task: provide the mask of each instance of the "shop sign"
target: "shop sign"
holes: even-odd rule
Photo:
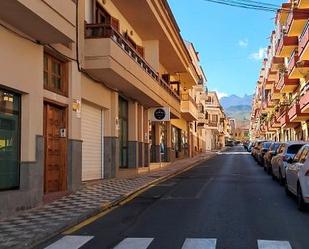
[[[170,121],[170,108],[168,107],[157,107],[155,108],[151,108],[150,111],[150,121],[158,122],[165,121]]]

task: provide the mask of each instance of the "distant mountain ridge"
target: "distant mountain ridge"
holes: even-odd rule
[[[236,95],[229,95],[231,96],[222,97],[220,100],[220,102],[224,109],[226,109],[232,106],[243,106],[241,105],[251,106],[253,95],[245,95],[242,97],[240,97]]]
[[[219,100],[224,109],[226,114],[230,117],[234,118],[236,121],[237,126],[239,126],[249,128],[250,117],[251,111],[251,107],[253,95],[245,95],[242,97],[240,97],[236,95],[230,95],[232,96],[223,97]]]

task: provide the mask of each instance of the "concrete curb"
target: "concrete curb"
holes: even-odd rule
[[[161,177],[150,182],[108,203],[101,205],[103,206],[93,208],[93,209],[81,216],[74,218],[67,223],[60,226],[54,232],[50,232],[42,233],[37,237],[34,238],[26,243],[26,244],[9,247],[12,249],[30,249],[35,247],[47,241],[68,230],[81,223],[94,216],[107,211],[118,206],[121,206],[122,203],[129,199],[129,200],[134,198],[140,194],[148,190],[153,185],[158,184],[176,176],[190,170],[196,166],[215,157],[218,153],[214,153],[205,158],[202,158],[190,164],[181,169]]]

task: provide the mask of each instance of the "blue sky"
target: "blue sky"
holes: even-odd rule
[[[185,40],[193,42],[196,49],[200,54],[201,63],[208,79],[208,89],[219,91],[219,95],[228,95],[235,94],[239,96],[246,94],[253,94],[261,65],[261,55],[263,55],[263,49],[269,45],[269,37],[274,27],[274,21],[275,13],[243,9],[215,4],[202,0],[168,0]],[[264,2],[281,5],[282,1],[278,0],[264,0]]]

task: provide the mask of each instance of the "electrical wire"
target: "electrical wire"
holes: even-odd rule
[[[249,0],[204,0],[202,1],[209,2],[224,5],[229,6],[247,9],[263,11],[270,12],[285,12],[289,13],[293,11],[300,13],[307,13],[308,15],[308,10],[293,8],[294,9],[286,8],[282,8],[282,6],[277,5],[264,2]]]

